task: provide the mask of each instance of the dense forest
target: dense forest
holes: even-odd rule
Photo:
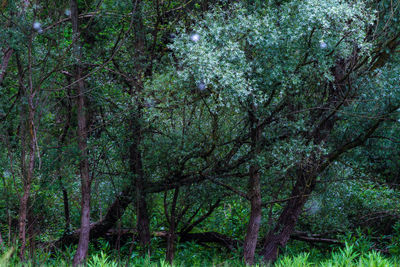
[[[171,0],[0,0],[0,266],[246,266],[400,266],[400,0]]]

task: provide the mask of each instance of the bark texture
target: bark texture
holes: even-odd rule
[[[78,22],[78,8],[76,0],[71,0],[70,3],[72,27],[74,35],[74,52],[76,57],[77,63],[75,66],[75,72],[74,76],[76,85],[77,103],[77,115],[78,127],[77,131],[78,141],[78,145],[80,153],[80,161],[79,165],[81,180],[81,226],[78,247],[73,260],[73,266],[81,265],[86,258],[88,250],[90,231],[90,207],[91,185],[91,180],[89,172],[89,166],[87,148],[87,122],[86,115],[85,92],[82,70],[80,63],[81,54],[79,44],[79,36],[80,34]]]
[[[137,1],[135,23],[134,27],[135,35],[134,45],[136,49],[135,66],[136,76],[132,89],[136,89],[134,93],[131,89],[131,95],[136,98],[136,107],[134,108],[135,112],[131,115],[130,126],[130,139],[129,156],[130,171],[133,176],[133,185],[135,188],[136,212],[137,220],[137,227],[139,235],[139,240],[143,250],[148,254],[150,254],[150,220],[148,214],[145,188],[146,178],[143,171],[141,150],[140,150],[139,146],[142,141],[142,127],[141,123],[142,117],[142,106],[143,100],[140,94],[142,92],[143,86],[142,77],[146,76],[146,58],[145,51],[146,39],[142,14],[142,0]]]
[[[275,227],[266,236],[261,253],[265,262],[274,262],[278,255],[278,251],[280,247],[284,247],[287,243],[290,237],[293,232],[299,216],[301,214],[303,207],[307,200],[309,195],[315,187],[316,181],[316,175],[313,173],[309,173],[299,169],[297,176],[297,181],[290,196],[291,198],[287,203],[277,222]]]
[[[22,67],[18,59],[18,69],[21,88],[24,92],[28,100],[27,107],[28,115],[26,119],[24,119],[24,114],[21,113],[21,123],[22,121],[20,137],[21,135],[21,164],[23,184],[23,192],[20,198],[19,217],[19,239],[21,243],[19,254],[21,261],[24,261],[25,250],[26,246],[26,233],[28,218],[28,205],[33,176],[34,175],[35,159],[36,145],[37,145],[35,121],[35,115],[36,109],[34,101],[36,92],[33,86],[32,78],[31,53],[31,39],[28,48],[28,90],[23,85],[23,74]],[[29,150],[28,159],[26,159],[25,149],[26,143],[25,135],[29,136],[27,145]]]
[[[254,261],[254,257],[257,244],[262,215],[262,204],[260,182],[260,178],[259,167],[257,163],[250,166],[249,174],[248,189],[248,195],[250,199],[251,208],[249,221],[243,247],[245,263],[249,265],[253,265]],[[259,144],[260,139],[261,135],[261,128],[258,127],[258,121],[255,116],[256,109],[253,105],[253,110],[250,114],[250,119],[252,127],[251,130],[251,135],[252,147],[256,158],[260,151]]]

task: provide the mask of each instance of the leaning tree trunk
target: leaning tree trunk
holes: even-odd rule
[[[306,202],[316,183],[316,176],[314,173],[310,173],[300,169],[297,173],[297,180],[290,196],[290,200],[288,201],[275,226],[266,236],[261,253],[264,261],[269,263],[273,262],[277,259],[279,248],[285,246],[294,230],[298,219]]]
[[[131,202],[131,192],[133,189],[129,186],[117,196],[115,201],[111,204],[102,220],[99,221],[90,225],[90,238],[91,240],[100,238],[105,236],[108,231],[112,228],[121,217],[127,207]],[[65,235],[55,242],[55,247],[64,247],[79,243],[81,229],[79,229]]]
[[[254,261],[254,257],[256,248],[261,221],[262,215],[262,204],[260,184],[260,178],[259,167],[257,163],[250,166],[248,186],[248,195],[250,198],[251,209],[250,214],[250,218],[248,223],[246,235],[245,240],[243,245],[244,257],[245,263],[249,265],[253,265]],[[255,117],[255,108],[253,105],[253,112],[250,113],[250,118],[252,127],[251,131],[252,147],[254,151],[256,158],[260,150],[259,140],[261,136],[261,128],[258,127],[258,121]]]
[[[91,185],[91,181],[89,173],[89,166],[87,148],[87,123],[85,111],[86,108],[84,94],[85,94],[84,83],[82,76],[82,67],[80,66],[81,54],[79,45],[79,41],[78,8],[76,0],[71,0],[70,2],[72,29],[75,37],[74,42],[74,51],[77,62],[74,75],[75,76],[77,99],[77,115],[78,127],[77,131],[78,141],[78,145],[80,153],[80,161],[79,165],[81,180],[81,226],[78,247],[72,264],[75,266],[82,264],[87,256],[90,233],[90,207]]]

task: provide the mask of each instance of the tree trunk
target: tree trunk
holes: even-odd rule
[[[174,226],[171,225],[170,228],[170,232],[168,233],[167,240],[166,261],[167,260],[171,265],[172,263],[174,258],[175,246],[174,247],[175,243],[176,235]]]
[[[76,57],[77,63],[75,66],[75,81],[77,84],[76,88],[77,100],[77,115],[78,127],[77,131],[78,141],[78,145],[80,153],[80,161],[79,165],[81,181],[81,226],[78,247],[72,264],[75,266],[82,264],[87,256],[90,233],[90,207],[91,185],[91,181],[89,173],[89,166],[87,148],[87,123],[85,111],[86,107],[84,94],[85,94],[84,82],[82,78],[82,69],[80,65],[81,55],[79,41],[78,8],[76,0],[71,0],[70,3],[72,28],[75,39],[74,40],[74,53]]]
[[[139,241],[145,251],[146,249],[149,254],[150,236],[150,221],[148,215],[147,208],[146,195],[144,191],[144,176],[142,166],[142,162],[141,153],[139,149],[139,144],[141,141],[141,128],[137,117],[134,117],[131,122],[131,140],[132,144],[130,146],[130,170],[133,175],[133,183],[135,187],[135,194],[137,217],[137,227],[139,235]],[[141,114],[140,109],[137,113]],[[141,116],[136,114],[135,116]]]
[[[145,251],[149,254],[150,254],[150,222],[147,209],[146,196],[143,192],[140,185],[136,188],[137,198],[136,197],[137,205],[137,227],[139,234],[139,239],[140,243]]]
[[[31,188],[35,162],[36,135],[36,129],[34,123],[35,114],[34,97],[35,93],[32,82],[31,63],[31,45],[28,48],[28,58],[29,86],[29,91],[27,96],[28,100],[28,116],[27,121],[29,136],[29,152],[28,165],[26,168],[25,149],[25,136],[26,132],[23,130],[26,126],[22,125],[21,130],[21,147],[22,151],[21,156],[23,179],[23,193],[20,199],[19,220],[19,237],[21,244],[19,256],[20,256],[21,261],[24,261],[24,257],[26,245],[26,232],[28,209],[28,203],[30,195],[30,190]],[[22,80],[22,77],[19,78]]]
[[[142,77],[145,75],[146,64],[145,45],[146,37],[143,23],[142,10],[142,0],[137,1],[136,14],[136,21],[134,26],[135,34],[134,46],[136,50],[135,63],[136,76],[135,79],[136,80],[131,89],[135,89],[135,92],[130,92],[131,96],[136,98],[136,112],[131,115],[130,127],[131,131],[130,140],[131,144],[129,148],[130,158],[130,170],[134,177],[133,181],[132,181],[135,187],[136,212],[137,220],[137,227],[139,235],[139,241],[144,250],[150,255],[150,221],[147,208],[146,194],[144,190],[146,179],[144,175],[142,163],[142,156],[139,146],[142,140],[142,128],[141,124],[142,116],[142,108],[143,98],[141,95],[143,87]]]
[[[63,183],[62,172],[63,174],[63,169],[61,165],[58,166],[57,174],[61,190],[62,190],[63,196],[64,211],[65,223],[65,229],[64,234],[66,234],[71,231],[70,230],[70,216],[69,201],[68,192]],[[62,153],[62,147],[63,147],[70,127],[72,112],[72,106],[69,100],[70,99],[67,99],[66,104],[67,111],[66,120],[63,130],[63,131],[59,138],[58,143],[58,148],[59,146],[58,152],[59,158],[62,159],[63,158]],[[70,87],[69,89],[68,87],[67,92],[68,97],[70,97]]]
[[[268,263],[274,262],[277,258],[279,248],[285,246],[291,235],[294,231],[298,218],[302,211],[304,205],[315,186],[317,175],[308,173],[302,170],[298,172],[296,184],[292,190],[291,199],[287,203],[274,228],[266,235],[261,253],[264,261]]]
[[[9,62],[10,59],[13,53],[13,49],[11,48],[5,48],[7,49],[3,49],[4,54],[2,62],[0,68],[0,85],[1,85],[4,79]]]
[[[251,211],[245,239],[243,247],[244,253],[244,257],[245,263],[249,265],[253,265],[255,252],[256,247],[258,239],[258,235],[261,222],[262,214],[262,207],[260,187],[260,176],[256,166],[251,166],[250,169],[249,186],[249,190],[251,201]]]
[[[165,192],[164,197],[164,209],[166,217],[166,218],[169,224],[169,230],[167,236],[166,260],[171,264],[172,264],[174,257],[175,248],[176,228],[178,223],[176,216],[176,207],[179,194],[179,188],[178,188],[174,190],[174,194],[173,199],[171,205],[170,213],[168,216],[168,207],[166,198],[168,192]]]
[[[246,235],[243,247],[245,263],[249,265],[253,265],[255,252],[258,239],[259,230],[261,222],[262,214],[262,204],[260,182],[259,166],[256,163],[250,166],[248,186],[248,195],[250,198],[251,209],[249,223],[248,223]],[[250,114],[251,127],[251,134],[252,146],[256,158],[260,151],[259,140],[261,136],[261,128],[258,127],[258,121],[255,117],[256,108],[253,105],[253,110]]]

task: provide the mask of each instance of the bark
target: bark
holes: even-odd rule
[[[166,199],[167,192],[165,192],[164,199],[164,208],[166,217],[169,224],[169,230],[167,236],[167,238],[166,260],[167,260],[171,265],[173,260],[175,251],[175,245],[176,227],[178,223],[176,216],[176,206],[179,193],[179,188],[174,190],[174,194],[173,199],[171,206],[170,214],[168,216],[168,211]]]
[[[139,146],[142,140],[142,131],[141,127],[142,111],[142,104],[143,100],[141,94],[143,87],[142,78],[145,74],[145,67],[146,62],[144,62],[145,56],[145,34],[142,15],[142,0],[137,1],[136,18],[136,22],[134,27],[135,35],[134,45],[136,49],[135,66],[136,73],[135,82],[131,89],[135,89],[136,93],[131,90],[130,94],[134,97],[136,96],[136,112],[131,115],[130,128],[131,133],[130,138],[131,145],[130,145],[129,150],[130,158],[129,156],[130,171],[134,177],[132,181],[135,188],[135,194],[137,218],[137,227],[139,235],[139,240],[143,250],[150,254],[150,220],[148,214],[145,188],[146,178],[144,175],[142,164],[142,156]]]
[[[31,62],[31,47],[29,44],[28,49],[28,73],[29,77],[28,80],[29,86],[27,94],[28,108],[28,116],[26,121],[29,138],[29,142],[28,144],[29,150],[28,161],[26,165],[25,152],[25,134],[27,134],[24,130],[25,126],[21,124],[21,157],[22,167],[21,165],[23,180],[23,192],[20,199],[19,218],[19,237],[21,244],[19,256],[20,256],[21,261],[24,261],[25,250],[26,246],[26,237],[28,209],[28,203],[30,195],[30,192],[34,170],[36,146],[37,143],[36,138],[36,130],[34,121],[35,117],[35,111],[34,100],[36,92],[33,87],[32,81]],[[18,65],[21,87],[23,80],[22,67],[19,62]],[[25,124],[23,118],[21,123]]]
[[[27,221],[28,203],[30,191],[31,183],[31,179],[26,177],[24,181],[23,192],[23,194],[20,199],[19,220],[19,239],[21,243],[20,251],[19,256],[22,262],[23,261],[24,261],[25,256],[26,240],[26,229]]]
[[[253,265],[255,252],[258,239],[259,230],[261,222],[262,214],[262,206],[260,187],[260,176],[258,171],[255,166],[251,166],[250,170],[249,185],[250,188],[249,191],[251,198],[251,207],[249,223],[248,223],[246,235],[243,247],[244,253],[244,257],[245,263],[249,265]]]
[[[85,93],[84,82],[82,78],[82,68],[80,65],[80,60],[81,54],[79,44],[79,38],[78,11],[77,0],[71,0],[70,3],[72,28],[75,39],[74,50],[75,55],[78,62],[75,66],[75,76],[77,100],[77,115],[78,127],[77,131],[78,139],[78,145],[80,153],[80,161],[79,165],[81,180],[81,226],[78,247],[73,260],[73,266],[81,265],[86,258],[88,250],[90,231],[90,207],[91,185],[91,179],[89,173],[89,166],[87,148],[87,130],[86,107],[84,95]]]
[[[63,194],[64,212],[65,220],[65,232],[69,232],[70,230],[70,217],[69,202],[68,193],[64,186],[61,184],[61,186]],[[63,182],[59,182],[61,183]],[[61,177],[60,178],[61,180]]]
[[[301,214],[303,207],[307,200],[309,195],[315,187],[317,174],[313,173],[309,173],[301,169],[297,172],[297,180],[292,190],[291,196],[292,198],[288,201],[275,226],[267,235],[264,241],[264,244],[261,253],[265,262],[274,262],[277,258],[279,248],[285,246],[293,232],[299,216]]]
[[[131,140],[132,144],[130,146],[130,170],[133,176],[133,185],[135,188],[136,212],[137,220],[137,227],[139,235],[139,240],[144,250],[148,250],[149,253],[150,237],[150,221],[148,215],[146,198],[146,194],[144,188],[145,179],[142,166],[142,161],[141,152],[139,149],[139,144],[141,141],[141,128],[137,118],[133,118],[131,122]]]
[[[254,261],[254,257],[257,244],[262,215],[262,204],[260,182],[259,166],[256,163],[250,166],[248,186],[248,195],[250,199],[251,208],[249,221],[248,223],[246,235],[243,247],[245,263],[249,265],[253,265]],[[260,139],[261,135],[261,128],[258,127],[258,120],[255,118],[254,113],[250,113],[250,118],[252,127],[251,132],[252,147],[254,151],[256,158],[260,151],[259,144]],[[253,108],[253,112],[256,112],[255,108]]]

